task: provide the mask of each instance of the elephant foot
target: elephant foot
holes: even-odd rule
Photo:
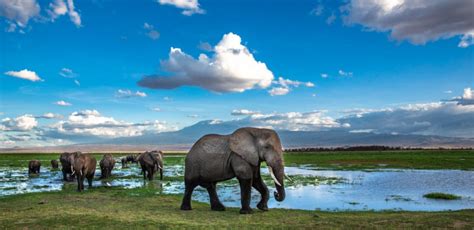
[[[241,209],[239,213],[242,214],[252,214],[253,212],[254,211],[250,208],[246,209]]]
[[[225,206],[223,206],[223,205],[219,203],[220,204],[215,205],[211,205],[211,210],[216,211],[225,211]]]
[[[266,203],[261,203],[261,202],[257,204],[257,208],[260,210],[264,211],[268,211],[268,207]]]
[[[183,205],[181,205],[180,209],[184,211],[187,211],[192,210],[191,206]]]

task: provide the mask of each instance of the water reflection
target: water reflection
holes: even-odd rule
[[[427,211],[454,210],[474,208],[474,171],[448,170],[385,170],[369,172],[365,171],[348,171],[316,170],[310,167],[301,166],[299,167],[287,167],[286,172],[290,177],[297,178],[295,183],[287,183],[285,202],[277,202],[271,197],[269,207],[313,210],[317,209],[334,211],[341,210],[422,210]],[[28,176],[26,167],[2,167],[0,171],[0,196],[33,192],[54,191],[65,189],[74,192],[76,186],[76,182],[63,182],[61,170],[51,170],[47,167],[42,167],[40,176]],[[133,188],[144,187],[158,194],[179,194],[183,192],[184,186],[182,179],[185,168],[181,165],[167,165],[164,172],[164,181],[157,180],[150,182],[143,180],[140,168],[135,163],[126,168],[121,168],[120,164],[114,169],[112,178],[105,180],[94,180],[93,186]],[[219,196],[224,205],[238,207],[240,206],[240,190],[236,180],[230,182],[217,184]],[[462,200],[432,200],[424,198],[423,195],[430,192],[438,192],[451,193],[462,196]],[[301,179],[314,178],[341,178],[335,183],[303,183]],[[208,202],[207,190],[198,187],[193,195],[194,200]],[[254,190],[252,194],[252,206],[256,205],[260,199],[260,195]],[[271,192],[275,189],[268,179],[267,184]],[[100,172],[98,168],[95,179],[100,177]],[[266,174],[266,170],[262,170],[262,174]]]

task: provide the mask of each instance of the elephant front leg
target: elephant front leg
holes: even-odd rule
[[[269,198],[269,191],[263,180],[260,175],[260,173],[258,173],[257,178],[254,179],[253,182],[252,186],[261,194],[261,199],[259,203],[257,204],[257,208],[263,211],[268,211],[268,205],[267,205]]]
[[[252,179],[239,179],[240,186],[241,192],[241,207],[240,214],[249,214],[253,212],[251,208],[250,207],[251,195],[251,191]]]

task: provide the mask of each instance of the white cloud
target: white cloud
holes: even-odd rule
[[[74,78],[78,76],[78,74],[73,72],[71,69],[67,68],[62,68],[60,72],[59,73],[60,76],[67,78]]]
[[[451,90],[447,90],[445,91],[444,92],[444,93],[449,94],[453,93],[453,91]]]
[[[143,27],[146,31],[146,35],[151,39],[153,40],[157,40],[160,36],[160,33],[155,29],[153,25],[150,24],[145,22]]]
[[[258,111],[254,111],[245,109],[234,109],[231,113],[232,116],[244,116],[244,115],[246,116],[255,114],[259,114],[259,112]]]
[[[0,130],[5,131],[26,131],[31,130],[36,127],[38,123],[34,116],[27,114],[21,116],[11,119],[13,118],[5,118],[1,120],[0,125]]]
[[[147,95],[146,93],[139,91],[133,92],[130,90],[125,90],[119,89],[116,94],[116,97],[123,98],[140,97],[146,97]]]
[[[199,115],[195,114],[189,114],[191,115],[187,115],[187,117],[192,118],[199,118]]]
[[[173,99],[169,97],[163,97],[163,100],[167,101],[171,101]]]
[[[0,16],[4,17],[10,21],[10,22],[15,23],[12,32],[16,29],[16,26],[25,27],[27,26],[29,20],[38,16],[40,12],[40,6],[36,0],[28,0],[24,1],[18,0],[0,0]],[[12,27],[11,25],[10,23],[10,27]],[[10,30],[11,28],[7,29]]]
[[[314,83],[310,82],[303,82],[286,79],[279,77],[277,81],[272,82],[274,86],[271,90],[268,91],[271,96],[279,96],[288,94],[291,90],[291,89],[295,87],[300,87],[298,86],[303,85],[307,87],[315,87]]]
[[[74,83],[78,86],[80,86],[80,82],[76,79],[75,78]]]
[[[24,69],[20,71],[9,71],[5,72],[6,75],[23,79],[29,80],[34,82],[39,81],[44,81],[33,71],[31,71],[27,69]]]
[[[55,104],[61,106],[71,106],[72,104],[63,100],[61,100],[54,103]]]
[[[140,136],[147,132],[158,133],[156,132],[172,131],[177,130],[175,126],[168,125],[166,122],[157,120],[149,122],[137,123],[133,123],[117,120],[112,117],[103,116],[96,110],[83,110],[85,111],[74,112],[65,120],[52,125],[51,128],[55,131],[49,134],[64,139],[75,136],[93,136],[108,138],[135,136]]]
[[[249,122],[250,125],[260,127],[270,127],[279,130],[302,131],[309,131],[324,130],[330,128],[339,128],[343,127],[346,128],[351,126],[347,123],[340,123],[335,119],[324,114],[324,111],[318,111],[314,112],[309,112],[305,113],[297,112],[280,113],[264,114],[256,114],[250,115],[245,122]]]
[[[346,72],[342,70],[339,70],[338,73],[340,76],[345,77],[352,77],[353,75],[353,73],[351,72]]]
[[[183,52],[178,48],[171,48],[169,55],[169,59],[161,62],[161,65],[163,69],[174,74],[174,76],[168,77],[154,75],[145,77],[137,83],[141,86],[156,89],[171,89],[186,85],[192,86],[196,86],[216,92],[242,92],[256,87],[263,88],[267,88],[272,82],[273,78],[273,74],[264,63],[255,60],[253,56],[245,46],[241,44],[241,37],[233,33],[229,33],[224,35],[222,39],[214,48],[214,54],[211,58],[204,54],[200,54],[198,59],[195,59],[191,56]]]
[[[456,102],[461,105],[474,105],[474,90],[473,90],[469,87],[467,88],[465,88],[463,92],[463,95],[459,97],[455,97],[449,101],[453,101]]]
[[[289,93],[290,89],[286,87],[275,87],[268,91],[268,93],[272,96],[280,96],[285,95]]]
[[[317,16],[321,16],[324,11],[324,6],[321,4],[317,5],[314,9],[311,10],[310,14]]]
[[[323,78],[327,78],[330,76],[328,74],[324,73],[322,73],[321,76]]]
[[[78,27],[82,27],[81,17],[79,13],[76,10],[73,0],[55,0],[49,4],[49,9],[47,10],[51,20],[52,21],[56,20],[59,17],[68,14],[70,21]]]
[[[204,14],[206,10],[201,9],[198,0],[158,0],[158,2],[162,5],[172,5],[178,8],[183,9],[182,14],[188,16],[190,16],[194,14]]]
[[[474,1],[470,0],[419,0],[415,1],[411,0],[352,0],[344,7],[346,12],[345,21],[348,24],[360,24],[371,30],[380,31],[389,31],[393,39],[400,40],[407,40],[414,44],[424,44],[430,41],[435,41],[439,39],[445,39],[460,35],[461,39],[458,45],[460,47],[466,47],[473,44],[474,29],[473,16]]]
[[[151,110],[157,112],[161,112],[161,109],[158,107],[153,107],[155,108],[151,108]]]
[[[47,113],[46,113],[40,116],[35,117],[37,118],[52,119],[59,119],[63,118],[63,116],[59,114],[56,114],[49,112]]]
[[[337,17],[336,16],[333,12],[326,20],[326,23],[329,25],[333,24]]]

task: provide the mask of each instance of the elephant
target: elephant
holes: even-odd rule
[[[101,179],[105,179],[111,176],[112,169],[114,168],[115,162],[114,158],[113,158],[112,154],[109,153],[104,155],[100,162],[101,174]]]
[[[140,164],[145,181],[147,177],[149,181],[153,180],[154,173],[158,171],[159,168],[160,172],[160,180],[163,180],[163,155],[162,151],[154,151],[148,152],[147,150],[147,152],[140,154],[137,158],[137,159]]]
[[[285,199],[283,150],[279,136],[274,130],[248,127],[238,129],[229,135],[223,135],[211,134],[201,137],[192,147],[185,159],[185,191],[181,206],[181,210],[191,210],[191,198],[193,190],[198,185],[207,189],[210,199],[211,210],[222,211],[226,209],[219,200],[216,191],[216,183],[236,177],[239,181],[241,193],[241,214],[249,214],[253,212],[250,207],[251,193],[251,188],[254,187],[261,195],[261,199],[256,207],[264,212],[268,210],[269,191],[262,178],[260,172],[260,166],[262,162],[266,162],[271,177],[275,184],[276,190],[274,194],[276,201],[280,202]]]
[[[84,179],[87,178],[88,182],[89,188],[92,187],[92,181],[95,173],[96,167],[96,162],[97,164],[95,157],[92,156],[88,154],[79,154],[79,155],[75,157],[73,164],[71,167],[72,174],[76,174],[77,181],[78,185],[78,189],[77,189],[79,192],[84,190]]]
[[[29,160],[28,169],[28,174],[39,174],[40,172],[41,162],[38,160],[31,160],[30,162]]]
[[[126,168],[128,163],[129,162],[136,163],[139,161],[137,160],[138,156],[130,155],[129,155],[127,156],[126,156],[122,158],[121,157],[122,168]]]
[[[80,153],[82,152],[65,152],[60,155],[60,161],[62,166],[63,180],[66,181],[73,181],[75,176],[74,174],[73,176],[72,168],[71,166],[73,165],[75,158],[82,154]],[[68,177],[69,174],[69,179]]]
[[[54,160],[51,160],[51,165],[52,169],[58,169],[59,165],[58,166],[58,161],[56,159],[52,159]]]

